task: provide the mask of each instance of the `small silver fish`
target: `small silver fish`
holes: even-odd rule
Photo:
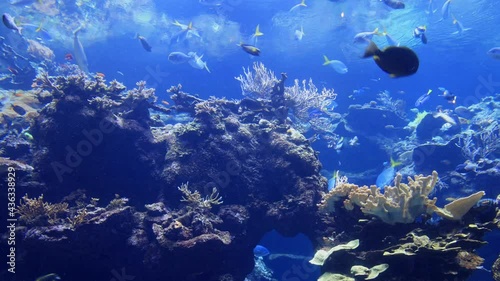
[[[5,26],[10,29],[14,30],[19,34],[21,35],[22,29],[23,28],[18,27],[15,22],[13,17],[9,14],[8,13],[4,13],[2,16],[2,20]]]
[[[362,32],[355,35],[353,41],[355,43],[369,43],[369,42],[375,34],[376,35],[380,35],[379,31],[378,33],[378,29],[377,27],[374,31],[370,32]]]
[[[203,56],[204,55],[199,56],[195,53],[194,52],[190,52],[189,51],[188,56],[191,56],[191,58],[188,62],[193,68],[200,69],[206,69],[210,74],[210,71],[206,63],[202,60]]]
[[[192,57],[184,53],[180,52],[172,52],[168,55],[168,59],[171,63],[176,64],[180,64],[188,62]]]

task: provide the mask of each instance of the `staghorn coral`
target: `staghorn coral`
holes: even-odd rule
[[[360,187],[353,184],[343,183],[333,189],[328,193],[323,195],[323,199],[319,206],[321,210],[329,212],[335,209],[335,202],[344,199],[344,207],[348,210],[353,210],[355,206],[358,206],[364,214],[374,215],[386,223],[392,224],[399,223],[413,223],[418,216],[435,212],[444,218],[452,220],[460,220],[481,198],[485,192],[478,192],[470,196],[458,199],[446,205],[445,208],[440,208],[435,205],[437,198],[431,199],[427,196],[433,191],[438,179],[438,175],[434,170],[431,176],[416,175],[413,179],[408,176],[408,185],[401,182],[402,177],[399,173],[395,179],[395,185],[392,187],[387,187],[383,195],[375,185],[369,187],[365,186]]]
[[[59,214],[68,212],[68,203],[59,203],[53,204],[43,201],[43,195],[41,195],[37,198],[30,199],[27,194],[21,198],[22,200],[17,208],[16,212],[20,215],[19,219],[24,222],[28,225],[51,224],[51,225],[59,223],[58,216]]]
[[[194,191],[189,190],[188,183],[185,183],[180,185],[177,189],[182,192],[184,196],[182,197],[181,202],[187,202],[190,204],[200,207],[210,209],[214,205],[219,205],[223,203],[222,198],[219,194],[216,187],[212,188],[212,193],[203,198],[198,190]]]

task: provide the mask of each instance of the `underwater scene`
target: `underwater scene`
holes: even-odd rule
[[[0,281],[361,281],[500,281],[500,31],[500,1],[490,0],[3,0],[0,4],[2,19],[0,26],[0,223]]]

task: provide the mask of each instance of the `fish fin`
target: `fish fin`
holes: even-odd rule
[[[395,74],[390,74],[388,75],[392,78],[396,78],[399,77]]]
[[[431,89],[429,89],[426,95],[430,95],[431,94],[433,90]]]
[[[176,20],[173,21],[175,22],[171,23],[176,26],[179,26],[180,28],[181,24]]]
[[[194,29],[193,26],[192,22],[190,22],[187,27],[187,30],[191,30]]]
[[[34,31],[39,32],[42,30],[43,22],[44,21],[41,21],[38,27],[38,28]]]
[[[254,33],[253,37],[256,37],[264,35],[260,30],[260,26],[259,23],[256,27],[255,33]]]
[[[399,161],[395,161],[391,156],[390,159],[391,167],[396,167],[402,164],[403,163]]]
[[[211,72],[208,67],[206,61],[204,64],[204,68],[206,69],[208,73],[212,73]]]
[[[327,57],[326,55],[323,55],[324,59],[324,61],[323,65],[325,66],[331,63],[331,62]]]
[[[372,41],[371,40],[368,46],[365,50],[363,57],[364,58],[372,57],[380,53],[380,51],[376,44]]]

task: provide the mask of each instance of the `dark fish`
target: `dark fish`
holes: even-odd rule
[[[481,207],[485,206],[490,207],[495,207],[500,205],[500,200],[498,199],[485,198],[480,200],[476,203],[476,207]]]
[[[241,43],[239,46],[246,52],[254,56],[259,56],[261,51],[256,47],[252,45],[246,44]]]
[[[49,274],[48,274],[40,277],[35,280],[37,281],[52,281],[61,280],[61,279],[57,274],[53,273]]]
[[[448,90],[442,87],[439,87],[439,90],[443,91],[442,97],[443,95],[444,99],[448,101],[448,103],[455,104],[456,104],[456,99],[457,99],[456,95],[453,94]]]
[[[418,26],[420,27],[416,27],[413,32],[413,36],[416,38],[420,38],[423,44],[427,44],[427,38],[425,33],[426,31],[426,26]]]
[[[427,44],[428,41],[426,36],[425,33],[422,33],[421,36],[421,41],[423,44]]]
[[[390,46],[380,50],[372,40],[369,45],[365,51],[363,58],[373,57],[376,63],[382,70],[390,75],[390,77],[402,77],[411,75],[417,72],[419,65],[419,60],[417,56],[410,48],[406,47],[402,47]]]
[[[27,111],[22,107],[18,105],[12,104],[11,105],[12,109],[18,114],[21,116],[24,116],[25,115]]]
[[[145,37],[138,35],[137,37],[140,41],[142,45],[142,46],[147,52],[151,52],[152,48],[147,41]]]
[[[405,4],[403,2],[395,0],[383,0],[382,2],[388,6],[394,9],[403,9],[405,8]]]

